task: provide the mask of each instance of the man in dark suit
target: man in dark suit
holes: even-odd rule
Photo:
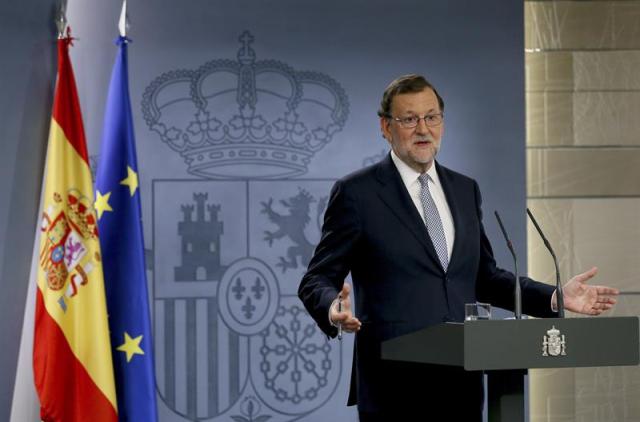
[[[356,332],[349,405],[357,403],[361,421],[430,420],[481,421],[483,395],[482,374],[456,368],[388,362],[380,360],[380,346],[382,341],[446,321],[464,321],[464,303],[485,302],[512,310],[515,281],[513,274],[498,268],[482,224],[480,190],[474,180],[446,168],[435,161],[444,128],[444,102],[432,85],[420,75],[407,75],[394,80],[385,91],[379,111],[381,130],[393,151],[381,162],[345,177],[335,184],[326,213],[320,242],[299,287],[299,295],[309,313],[328,336],[335,337],[339,326],[346,332]],[[566,308],[575,312],[598,314],[612,307],[617,290],[584,284],[598,271],[594,268],[569,280],[564,290]],[[554,316],[555,298],[554,287],[523,277],[522,282],[523,313],[544,317]],[[349,297],[350,287],[343,279],[351,272],[358,316],[353,315]]]

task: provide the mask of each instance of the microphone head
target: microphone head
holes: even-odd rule
[[[496,209],[494,212],[494,213],[500,228],[507,243],[510,243],[510,241],[507,234],[501,219]]]

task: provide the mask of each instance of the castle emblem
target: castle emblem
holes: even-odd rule
[[[205,193],[196,193],[192,196],[196,204],[185,204],[180,207],[183,213],[183,220],[178,223],[178,233],[181,238],[181,265],[175,268],[175,281],[204,280],[220,279],[223,270],[220,258],[220,238],[223,233],[223,224],[218,218],[221,205],[205,204],[209,196]],[[208,217],[205,214],[205,205]],[[196,212],[194,217],[194,208]]]
[[[559,330],[552,326],[552,327],[543,338],[542,356],[565,356],[566,352],[565,335],[561,335]]]

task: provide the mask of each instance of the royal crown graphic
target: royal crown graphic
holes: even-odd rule
[[[152,81],[143,94],[142,111],[149,128],[158,134],[163,142],[183,157],[191,174],[206,178],[277,178],[298,176],[304,174],[313,155],[331,141],[334,135],[344,127],[349,111],[348,98],[339,83],[329,76],[319,72],[295,70],[283,62],[272,60],[256,61],[256,54],[251,45],[255,38],[245,30],[239,38],[241,46],[237,54],[237,61],[222,59],[213,60],[194,70],[176,70],[165,73]]]

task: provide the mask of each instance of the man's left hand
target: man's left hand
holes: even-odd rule
[[[603,286],[593,285],[588,285],[587,281],[594,277],[598,270],[596,266],[589,270],[570,279],[563,288],[564,300],[565,309],[577,313],[591,315],[599,315],[603,312],[611,309],[617,301],[615,297],[620,293],[618,289]],[[554,306],[556,303],[555,292],[553,298]]]

